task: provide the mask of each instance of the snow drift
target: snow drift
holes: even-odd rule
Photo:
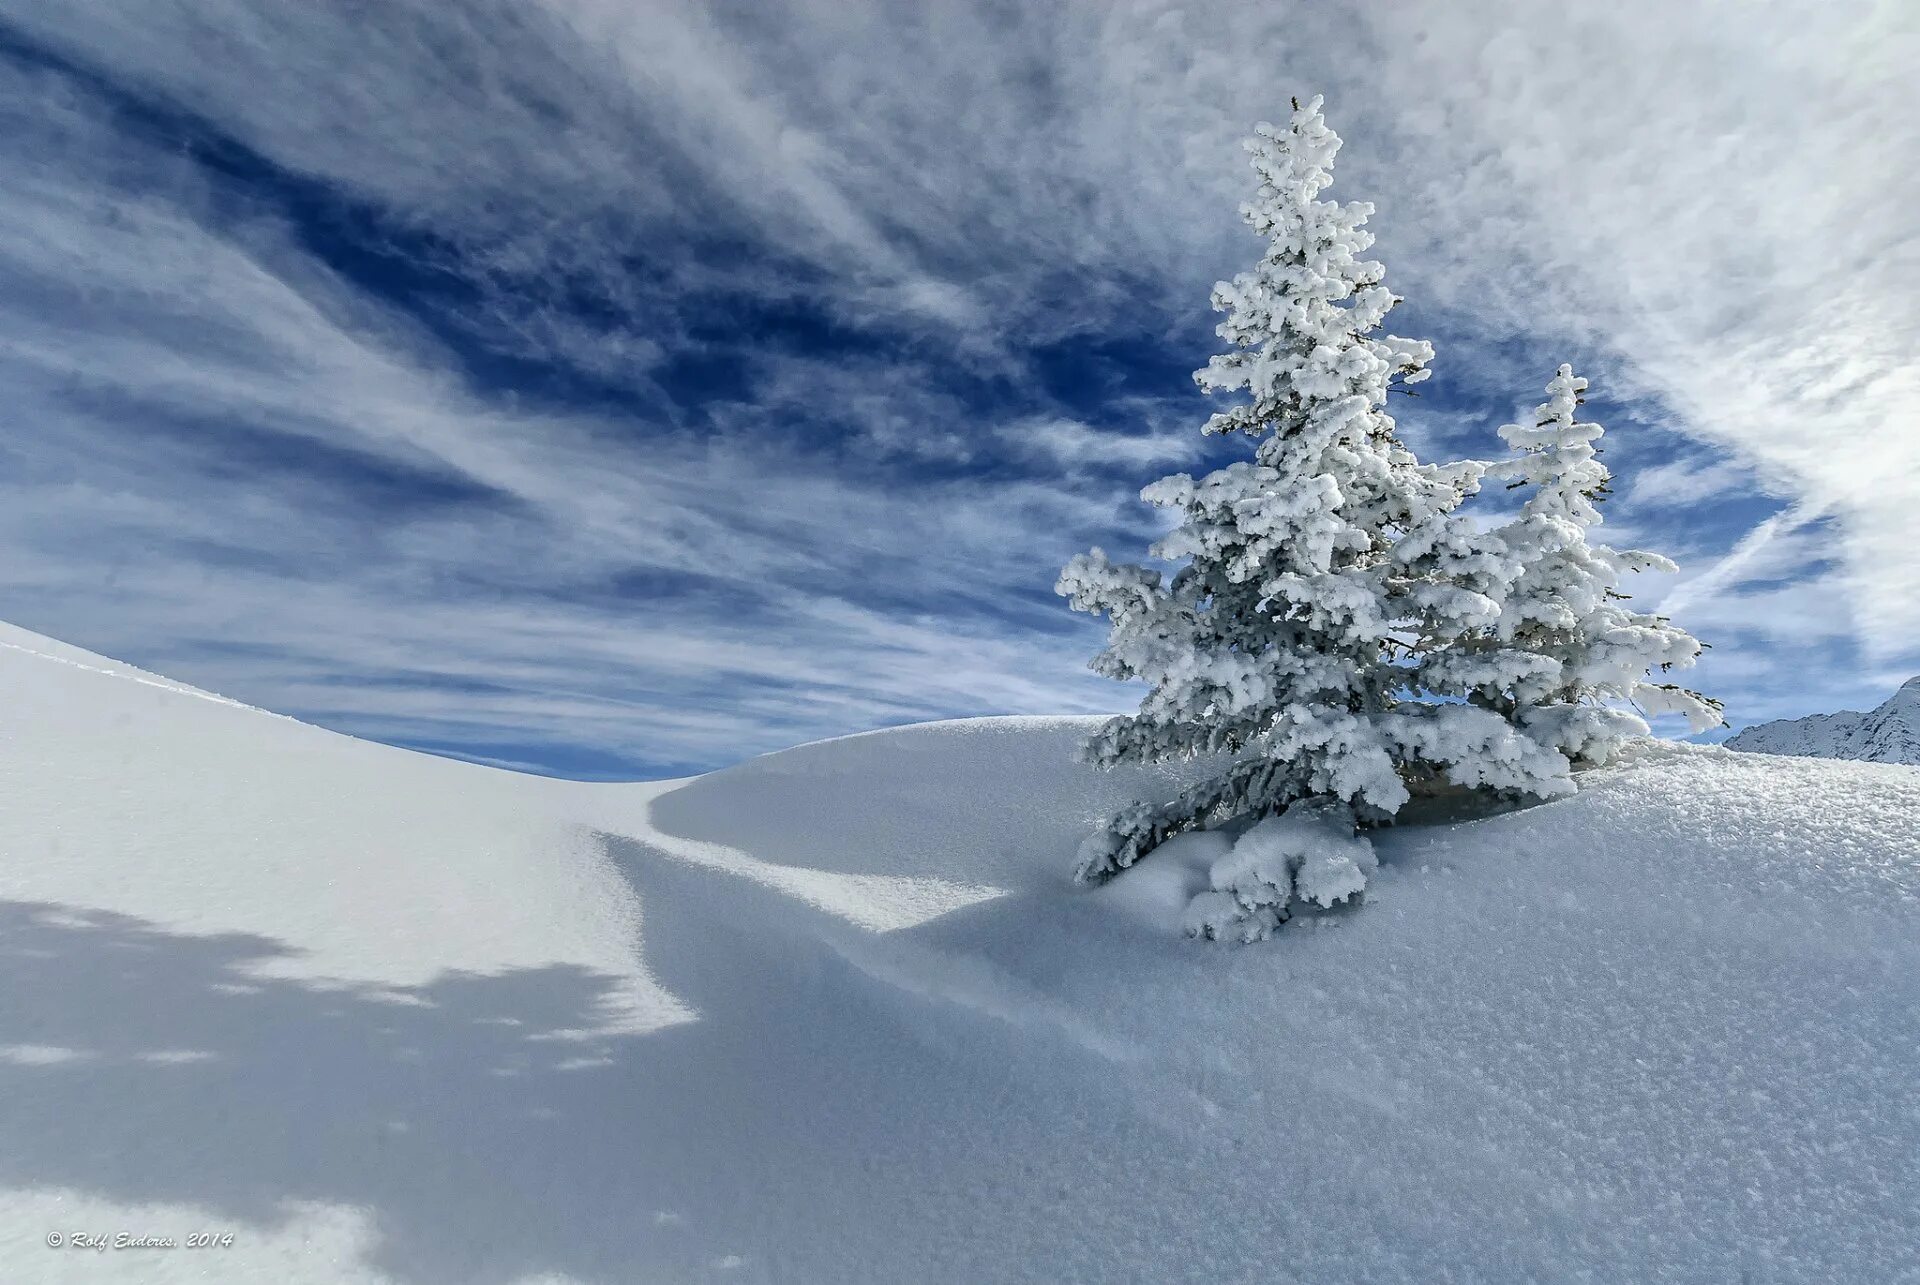
[[[43,1281],[242,1279],[391,1282],[1466,1279],[1898,1280],[1920,1278],[1920,1027],[1920,771],[1675,749],[1588,778],[1579,796],[1488,821],[1383,832],[1364,905],[1304,914],[1252,949],[1188,941],[1180,917],[1224,850],[1210,835],[1176,841],[1100,891],[1074,891],[1062,872],[1085,831],[1130,795],[1178,788],[1169,775],[1097,775],[1071,761],[1084,720],[1004,719],[930,725],[809,745],[694,780],[613,787],[549,781],[372,746],[239,706],[11,629],[0,641],[0,1279]],[[231,1248],[48,1249],[48,1233],[234,1234]]]

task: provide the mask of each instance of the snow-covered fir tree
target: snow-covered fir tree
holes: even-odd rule
[[[1470,631],[1422,658],[1418,667],[1422,685],[1500,712],[1528,735],[1578,763],[1606,763],[1625,740],[1648,733],[1646,722],[1622,703],[1649,713],[1683,713],[1697,732],[1721,723],[1720,703],[1652,675],[1692,666],[1703,650],[1698,640],[1663,617],[1628,610],[1620,587],[1626,575],[1640,570],[1674,571],[1674,564],[1658,554],[1589,543],[1611,480],[1597,448],[1605,429],[1576,417],[1589,383],[1563,364],[1546,387],[1550,399],[1537,408],[1531,422],[1505,425],[1499,432],[1515,454],[1486,473],[1529,492],[1519,515],[1478,542],[1487,555],[1477,564],[1478,587],[1501,602],[1499,616],[1491,628]]]
[[[1082,847],[1076,873],[1083,881],[1107,878],[1184,829],[1298,810],[1276,857],[1215,869],[1216,902],[1193,925],[1211,935],[1259,936],[1281,920],[1313,853],[1352,833],[1355,823],[1390,817],[1408,800],[1407,778],[1431,775],[1518,793],[1565,793],[1566,759],[1517,731],[1500,712],[1472,704],[1421,702],[1408,689],[1421,623],[1445,622],[1449,639],[1488,624],[1499,608],[1491,598],[1457,583],[1463,530],[1449,517],[1477,484],[1478,466],[1424,467],[1398,439],[1385,403],[1392,387],[1425,379],[1432,347],[1380,331],[1397,298],[1383,285],[1383,266],[1367,259],[1369,203],[1321,201],[1341,140],[1324,124],[1319,97],[1296,108],[1285,130],[1262,124],[1248,145],[1260,186],[1242,215],[1267,246],[1254,268],[1213,291],[1226,349],[1195,377],[1209,391],[1246,394],[1244,402],[1210,418],[1204,431],[1252,438],[1254,455],[1198,479],[1176,474],[1145,488],[1143,499],[1179,511],[1180,523],[1150,551],[1176,571],[1113,563],[1098,549],[1069,562],[1057,586],[1076,609],[1108,615],[1112,629],[1095,671],[1150,686],[1137,714],[1112,719],[1086,747],[1099,765],[1220,755],[1223,766],[1167,804],[1128,807]],[[1423,548],[1411,557],[1395,557],[1396,546],[1418,532]],[[1318,884],[1358,891],[1367,863],[1354,862],[1359,878]]]

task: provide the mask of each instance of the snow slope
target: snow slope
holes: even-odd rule
[[[1751,752],[1920,765],[1920,676],[1907,681],[1889,700],[1867,714],[1851,710],[1759,724],[1744,730],[1725,742],[1730,748]]]
[[[804,746],[691,781],[609,786],[547,781],[370,745],[230,704],[12,629],[0,654],[0,1280],[459,1282],[1165,1280],[1920,1280],[1920,771],[1673,750],[1591,780],[1580,797],[1492,820],[1390,833],[1367,906],[1294,923],[1258,948],[1194,944],[1174,930],[1209,843],[1186,839],[1097,893],[1065,885],[1071,851],[1093,817],[1128,791],[1171,788],[1162,776],[1098,777],[1070,761],[1082,720],[1006,719],[936,724]],[[175,1236],[230,1230],[231,1248],[47,1249],[47,1232]]]

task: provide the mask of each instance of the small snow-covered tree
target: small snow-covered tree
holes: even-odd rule
[[[1211,417],[1204,431],[1254,439],[1253,456],[1198,478],[1176,474],[1145,488],[1143,499],[1179,512],[1179,524],[1150,551],[1175,571],[1112,563],[1098,548],[1068,564],[1057,587],[1074,608],[1110,617],[1109,643],[1093,662],[1097,673],[1150,685],[1137,713],[1111,720],[1086,747],[1096,765],[1222,755],[1222,766],[1168,803],[1127,807],[1081,847],[1076,877],[1098,881],[1125,868],[1173,834],[1197,826],[1309,807],[1319,829],[1391,816],[1408,799],[1407,776],[1431,773],[1518,792],[1564,792],[1565,758],[1523,736],[1500,713],[1468,704],[1421,703],[1408,688],[1421,622],[1450,621],[1448,639],[1488,623],[1495,604],[1456,583],[1460,536],[1447,519],[1477,483],[1477,466],[1424,467],[1398,439],[1385,403],[1392,387],[1425,379],[1432,347],[1380,331],[1397,298],[1383,285],[1383,266],[1367,259],[1369,203],[1321,201],[1341,140],[1325,125],[1318,96],[1295,110],[1285,130],[1262,124],[1248,145],[1261,184],[1242,215],[1267,246],[1256,266],[1213,291],[1227,348],[1194,377],[1208,391],[1246,393],[1245,402]],[[1305,867],[1278,859],[1215,871],[1215,887],[1249,913],[1277,923],[1292,893],[1273,881]],[[1423,534],[1422,551],[1399,558],[1395,549],[1414,532]],[[1303,863],[1318,841],[1289,850]],[[1203,926],[1215,934],[1223,903]]]
[[[1702,652],[1702,643],[1664,617],[1631,611],[1620,588],[1626,574],[1643,570],[1674,571],[1674,564],[1658,554],[1589,543],[1589,531],[1603,522],[1598,506],[1608,494],[1610,475],[1597,450],[1603,426],[1576,418],[1588,382],[1563,363],[1547,386],[1549,400],[1537,408],[1530,424],[1507,424],[1499,432],[1516,454],[1488,468],[1487,475],[1529,491],[1520,514],[1480,541],[1487,556],[1476,565],[1480,588],[1501,603],[1493,626],[1466,632],[1422,658],[1418,667],[1422,684],[1498,712],[1533,739],[1578,763],[1606,763],[1626,739],[1648,734],[1646,722],[1617,703],[1630,703],[1649,713],[1683,713],[1697,732],[1721,723],[1720,703],[1675,684],[1652,680],[1652,672],[1689,668]]]

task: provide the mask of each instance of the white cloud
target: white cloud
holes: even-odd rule
[[[1075,419],[1058,416],[1014,422],[1001,429],[1006,448],[1016,453],[1033,455],[1067,470],[1093,466],[1111,466],[1129,469],[1139,476],[1156,467],[1190,459],[1199,454],[1201,438],[1192,424],[1140,433],[1101,430]]]
[[[17,182],[0,205],[0,362],[10,392],[9,468],[0,482],[1,579],[14,618],[254,701],[395,739],[484,741],[487,737],[597,747],[657,761],[714,761],[856,727],[950,712],[1094,707],[1105,687],[1081,673],[1086,644],[1052,628],[1015,642],[997,622],[1009,584],[1045,588],[1071,534],[1113,525],[1115,503],[1054,486],[956,481],[909,494],[843,477],[763,429],[768,406],[742,404],[740,425],[722,405],[717,436],[657,431],[635,444],[630,427],[609,417],[522,411],[467,390],[435,343],[322,270],[273,223],[220,227],[182,170],[119,146],[96,118],[47,112],[57,131],[17,134],[6,149]],[[228,466],[229,452],[259,434],[347,451],[475,490],[481,501],[397,508],[372,527],[362,499],[310,470]],[[863,607],[843,594],[924,597],[935,585],[953,615],[937,622]],[[694,577],[687,592],[610,594],[607,585],[636,572]],[[71,148],[103,169],[125,165],[118,187],[62,163]],[[930,401],[927,432],[947,432],[958,410]]]
[[[1628,499],[1635,506],[1683,506],[1741,491],[1756,489],[1750,470],[1727,460],[1701,460],[1693,458],[1679,458],[1634,471]]]
[[[1541,279],[1529,304],[1604,339],[1635,386],[1662,397],[1685,430],[1733,451],[1815,508],[1832,510],[1841,526],[1850,595],[1866,644],[1887,651],[1909,647],[1920,612],[1920,369],[1909,358],[1920,329],[1920,260],[1911,255],[1920,196],[1920,141],[1909,90],[1920,68],[1914,15],[1899,5],[1773,3],[1732,8],[1629,4],[1555,11],[1493,29],[1436,12],[1400,33],[1404,74],[1427,91],[1396,96],[1435,121],[1430,164],[1463,165],[1478,148],[1495,178],[1449,201],[1442,227],[1470,233],[1455,290],[1470,289],[1490,247],[1467,220],[1484,212]]]

